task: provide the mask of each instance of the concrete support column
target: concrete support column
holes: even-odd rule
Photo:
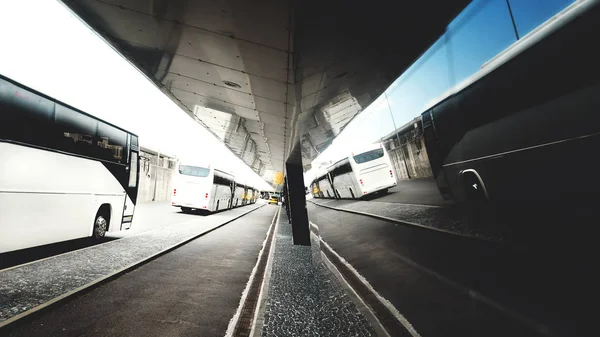
[[[289,197],[288,188],[287,177],[288,176],[284,177],[284,182],[282,191],[282,195],[284,199],[283,205],[285,209],[286,213],[286,215],[290,224],[292,223],[291,218],[292,220],[291,216],[289,204]]]
[[[288,196],[286,196],[291,218],[293,235],[293,243],[296,245],[310,245],[310,236],[308,218],[306,206],[305,189],[303,178],[303,169],[301,164],[291,163],[287,162],[286,165],[286,179]]]

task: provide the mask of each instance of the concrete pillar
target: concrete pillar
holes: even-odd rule
[[[283,187],[282,191],[282,195],[284,199],[284,201],[283,205],[285,209],[288,220],[290,224],[292,223],[291,218],[292,220],[291,216],[289,204],[289,195],[288,190],[287,175],[284,179]]]
[[[305,188],[303,178],[303,169],[301,163],[294,163],[288,162],[286,165],[286,178],[288,195],[286,199],[289,209],[291,218],[293,235],[293,244],[310,246],[310,236],[308,218],[306,207]]]

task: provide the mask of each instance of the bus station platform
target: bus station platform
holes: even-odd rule
[[[283,208],[264,202],[146,231],[102,244],[0,270],[0,336],[413,336],[567,336],[581,328],[559,319],[557,315],[584,317],[585,309],[576,307],[572,297],[546,296],[549,286],[566,282],[571,272],[555,273],[557,262],[565,271],[574,266],[554,257],[542,265],[537,257],[499,242],[389,220],[384,217],[375,219],[377,208],[363,214],[319,206],[309,199],[311,246],[293,245],[292,227]],[[545,286],[539,286],[551,277],[557,279]],[[535,274],[529,267],[536,263]],[[571,315],[560,308],[570,308]]]
[[[284,212],[277,206],[261,204],[251,208],[242,208],[220,213],[219,221],[200,226],[195,220],[150,231],[121,239],[6,269],[0,271],[0,336],[224,336],[335,336],[339,335],[364,336],[386,335],[374,316],[322,254],[317,236],[312,233],[312,246],[295,246],[292,242],[291,226]]]
[[[94,289],[86,295],[93,296],[101,294],[108,315],[116,315],[128,320],[136,316],[136,311],[126,313],[122,306],[114,304],[132,295],[131,289],[147,292],[156,285],[161,276],[171,274],[176,266],[180,266],[183,274],[189,271],[207,272],[206,278],[213,278],[222,273],[229,274],[238,265],[247,266],[248,272],[237,275],[241,287],[245,284],[257,254],[248,254],[247,250],[258,252],[275,210],[262,205],[239,208],[188,221],[172,226],[166,226],[132,236],[9,268],[0,271],[0,326],[20,325],[19,321],[29,321],[31,317],[41,315],[39,319],[50,316],[43,331],[12,332],[17,335],[46,335],[51,326],[56,325],[58,333],[78,335],[85,332],[95,323],[103,325],[94,307],[100,308],[100,298],[94,298],[91,309],[82,310],[76,306],[87,298],[79,295]],[[155,293],[166,297],[161,299],[149,297],[138,305],[147,306],[147,301],[167,301],[171,295],[173,300],[190,301],[183,289],[171,289],[174,294]],[[70,325],[70,321],[54,320],[57,306],[59,311],[74,308],[73,314],[80,314],[78,326]],[[246,247],[242,237],[228,237],[229,242],[224,242],[218,237],[225,231],[216,231],[221,228],[227,231],[235,227],[250,240]],[[127,293],[121,298],[104,296],[109,289],[115,289],[115,282],[126,284]],[[145,280],[137,279],[144,268],[156,271],[157,275]],[[200,283],[201,279],[191,279],[197,288],[211,290],[211,282]],[[200,297],[198,302],[207,303],[214,301],[214,296],[207,300]],[[221,251],[213,249],[207,252],[204,246],[221,247]],[[204,245],[197,247],[193,245],[200,237]],[[157,289],[168,290],[170,281]],[[129,335],[124,329],[120,334],[116,329],[114,335]],[[217,284],[232,284],[233,280],[221,280],[226,282]],[[222,250],[231,251],[232,256],[225,255]],[[246,256],[248,261],[236,258]],[[190,274],[191,277],[197,278],[198,274]],[[144,322],[144,314],[138,317]],[[182,274],[172,275],[178,279]],[[126,279],[134,282],[127,285]],[[139,308],[138,314],[145,312]]]
[[[311,237],[311,246],[293,245],[292,228],[283,210],[278,223],[274,249],[271,262],[269,284],[265,287],[263,295],[266,299],[259,308],[256,327],[261,336],[386,336],[385,333],[371,312],[339,275],[335,267],[331,265],[321,251],[318,237],[313,233]]]

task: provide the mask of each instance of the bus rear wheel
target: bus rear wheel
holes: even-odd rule
[[[181,207],[182,212],[187,213],[191,213],[192,209],[188,207]]]

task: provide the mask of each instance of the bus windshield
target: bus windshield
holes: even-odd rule
[[[377,149],[366,152],[353,156],[354,159],[357,164],[359,164],[371,161],[383,157],[384,153],[384,149],[380,148],[378,149]]]
[[[179,168],[179,173],[185,175],[200,177],[207,177],[209,174],[210,170],[211,169],[207,168],[192,166],[188,166],[180,165]]]

